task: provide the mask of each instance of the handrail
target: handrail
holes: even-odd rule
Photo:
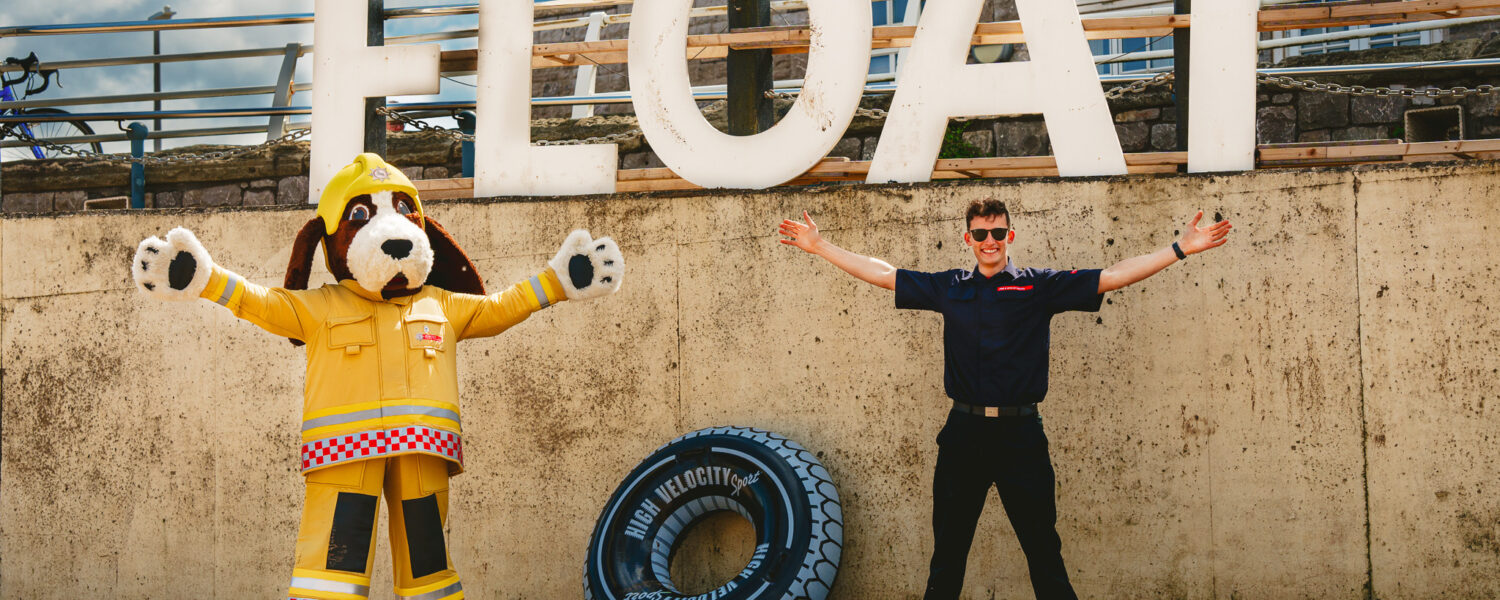
[[[1414,20],[1400,25],[1259,41],[1262,49],[1322,41],[1370,37],[1498,20],[1500,16],[1447,17],[1500,12],[1500,0],[1439,0],[1291,5],[1309,0],[1260,0],[1259,30],[1320,27],[1339,22],[1377,23]],[[0,27],[0,37],[198,29],[311,23],[313,12],[228,17]],[[1188,25],[1189,15],[1171,15],[1165,0],[1092,0],[1084,4],[1104,13],[1086,14],[1082,21],[1091,38],[1150,35]],[[46,121],[211,118],[306,114],[310,109],[303,107],[204,109],[153,111],[109,111],[52,116],[38,115],[0,117],[0,123]],[[0,109],[13,109],[266,94],[274,92],[274,86],[243,87],[105,96],[35,99],[0,103]],[[60,61],[41,64],[44,69],[66,69],[288,55],[286,48],[253,49]],[[807,39],[793,39],[795,32],[781,31],[736,30],[728,34],[689,37],[690,46],[731,48],[771,47],[793,52],[805,50]],[[623,61],[622,40],[537,45],[537,55],[561,52],[574,53],[573,62],[598,58],[598,65]],[[1394,69],[1496,66],[1496,58],[1412,63],[1293,69],[1260,69],[1261,73],[1348,72]],[[477,2],[386,9],[385,19],[444,17],[478,13]],[[628,92],[532,98],[534,107],[626,103],[631,100]],[[535,0],[537,13],[585,10],[632,4],[632,0]],[[980,24],[975,43],[1009,43],[1022,41],[1019,21]],[[878,48],[899,48],[910,43],[915,27],[876,27]],[[413,43],[478,36],[475,29],[416,34],[387,38],[387,44]],[[398,110],[459,110],[473,107],[473,101],[396,104]],[[1095,58],[1097,62],[1137,61],[1169,57],[1169,52],[1147,51]],[[588,17],[535,21],[536,31],[587,26]],[[778,0],[771,3],[774,10],[804,10],[807,0]],[[695,99],[708,100],[723,98],[723,91],[695,88]],[[693,18],[723,13],[725,6],[692,8]],[[1155,74],[1099,77],[1104,82],[1139,80]],[[607,15],[607,24],[629,23],[631,13]],[[865,93],[889,93],[892,84],[867,85]],[[568,66],[553,58],[540,60],[538,66]],[[291,87],[294,92],[307,92],[313,84],[304,82]],[[303,45],[297,57],[315,51],[312,45]],[[609,57],[586,57],[590,52],[609,53]],[[0,66],[0,72],[17,71],[20,67]],[[778,82],[781,91],[796,91]],[[445,74],[466,73],[450,69]]]
[[[0,116],[0,123],[71,121],[116,121],[154,119],[177,119],[311,114],[309,106],[289,106],[274,108],[206,109],[159,111],[72,113],[56,115]],[[1472,59],[1314,66],[1257,69],[1256,73],[1275,75],[1342,74],[1400,70],[1427,70],[1500,67],[1500,58]],[[617,104],[630,102],[630,91],[619,91],[576,96],[533,97],[533,106],[566,106],[580,104]],[[474,100],[392,103],[387,108],[398,111],[456,111],[476,108]],[[1104,84],[1132,82],[1152,78],[1156,73],[1100,75],[1099,80]],[[702,86],[707,89],[695,91],[693,95],[696,100],[715,100],[724,98],[723,86]],[[867,94],[894,93],[896,86],[895,82],[871,82],[863,88]],[[783,93],[797,93],[797,87],[782,87],[773,91]]]

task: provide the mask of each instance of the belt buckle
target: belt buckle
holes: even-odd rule
[[[984,409],[984,417],[999,417],[999,408],[994,406],[985,406]]]

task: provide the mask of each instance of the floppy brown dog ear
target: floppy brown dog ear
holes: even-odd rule
[[[322,217],[318,216],[310,220],[299,232],[294,243],[283,285],[284,289],[303,290],[307,289],[313,258],[319,243],[324,238],[325,226]],[[290,339],[291,343],[295,346],[300,346],[304,344],[302,340]]]
[[[434,253],[434,262],[426,283],[453,292],[482,295],[486,294],[483,282],[471,260],[452,237],[442,226],[430,217],[424,217],[426,233]]]

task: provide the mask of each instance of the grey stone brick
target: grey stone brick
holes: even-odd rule
[[[1150,138],[1152,149],[1159,151],[1172,151],[1176,150],[1176,144],[1177,128],[1176,124],[1168,123],[1152,125]]]
[[[1355,96],[1350,99],[1350,120],[1356,124],[1394,123],[1400,122],[1407,105],[1406,99],[1399,97],[1377,97]]]
[[[1299,95],[1297,102],[1298,129],[1307,130],[1341,127],[1349,124],[1349,104],[1346,96],[1336,94],[1320,93],[1305,93]]]
[[[261,206],[274,205],[276,202],[276,196],[275,192],[268,190],[250,191],[243,194],[243,205],[248,206]]]
[[[839,141],[830,152],[828,156],[837,157],[842,157],[854,160],[859,160],[861,143],[858,138],[844,138]]]
[[[879,141],[879,136],[877,136],[863,138],[861,145],[860,160],[865,161],[873,160]]]
[[[1384,126],[1357,126],[1333,130],[1331,136],[1333,141],[1374,140],[1389,139],[1388,128]]]
[[[283,205],[307,204],[309,192],[308,176],[303,175],[282,178],[277,185],[276,203]]]
[[[1257,110],[1257,143],[1289,143],[1296,140],[1296,110],[1290,106],[1270,106]]]
[[[1146,150],[1150,136],[1150,126],[1146,123],[1124,123],[1115,125],[1121,148],[1126,152],[1136,152]]]
[[[665,166],[653,152],[648,151],[628,154],[623,157],[622,162],[622,168],[627,169],[654,168]]]
[[[1316,131],[1303,132],[1298,137],[1298,142],[1326,142],[1330,140],[1330,136],[1328,130],[1320,130]]]
[[[992,130],[984,130],[964,132],[961,137],[965,142],[979,149],[983,156],[992,156],[994,148]]]
[[[48,212],[52,210],[53,192],[17,193],[11,192],[0,196],[0,209],[7,213],[23,213]]]
[[[165,192],[158,192],[153,195],[151,207],[159,208],[172,208],[181,206],[182,198],[182,193],[179,191],[169,191]]]
[[[1003,121],[995,124],[994,128],[996,145],[996,156],[1036,156],[1051,154],[1050,138],[1042,121]]]
[[[241,205],[242,191],[239,185],[231,184],[188,190],[184,192],[182,200],[182,207],[197,207],[201,206],[212,207]]]
[[[440,167],[427,167],[423,172],[423,179],[443,179],[449,177],[449,170],[445,167],[438,166]]]
[[[1120,123],[1134,122],[1155,120],[1160,117],[1161,111],[1158,107],[1137,110],[1125,111],[1118,114],[1114,115],[1115,122]]]
[[[53,211],[78,211],[84,209],[84,202],[87,198],[87,193],[80,190],[73,191],[62,191],[54,193],[53,202]]]

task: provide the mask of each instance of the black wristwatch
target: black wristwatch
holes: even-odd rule
[[[1187,258],[1187,254],[1182,250],[1178,242],[1174,242],[1171,247],[1179,260],[1184,260]]]

